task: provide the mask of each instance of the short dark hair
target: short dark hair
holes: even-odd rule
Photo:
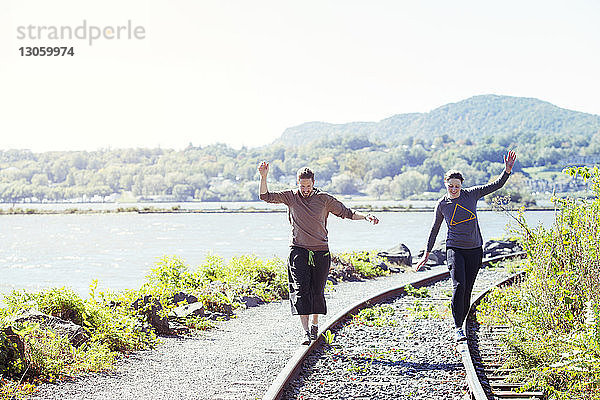
[[[300,168],[297,173],[297,178],[298,180],[303,179],[310,179],[314,181],[314,172],[310,169],[307,167],[302,167],[304,168]]]
[[[450,170],[445,173],[444,180],[446,182],[451,179],[459,179],[461,182],[461,184],[464,180],[463,176],[461,172],[457,170]]]

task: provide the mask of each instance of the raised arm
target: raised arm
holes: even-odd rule
[[[265,161],[264,161],[258,166],[258,170],[260,175],[260,181],[259,194],[265,194],[268,192],[267,181],[267,177],[269,168],[269,164]]]
[[[267,162],[263,161],[258,167],[258,169],[260,176],[259,197],[260,199],[269,203],[283,203],[289,205],[290,201],[291,191],[275,192],[269,192],[267,185],[267,178],[269,166]]]
[[[491,193],[501,188],[505,184],[509,177],[515,163],[516,159],[516,153],[513,151],[509,151],[507,155],[504,155],[505,170],[503,171],[502,175],[492,182],[486,185],[475,187],[476,190],[479,190],[479,197],[482,197]]]

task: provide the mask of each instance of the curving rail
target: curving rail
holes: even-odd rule
[[[362,309],[395,297],[405,294],[405,288],[409,285],[415,288],[425,287],[449,278],[449,272],[447,271],[428,276],[403,285],[386,290],[352,305],[336,314],[326,326],[321,327],[317,340],[312,342],[309,346],[304,346],[299,348],[290,359],[286,365],[279,373],[270,386],[268,390],[262,398],[262,400],[279,400],[288,384],[297,376],[301,369],[304,360],[318,348],[323,345],[324,339],[322,333],[334,329]],[[523,256],[525,252],[519,252],[485,259],[481,262],[484,265],[510,258]]]
[[[538,400],[545,399],[545,393],[537,391],[525,391],[519,390],[524,384],[505,380],[511,371],[502,367],[505,360],[504,354],[498,348],[499,338],[508,331],[508,326],[490,326],[480,327],[476,320],[476,306],[495,288],[513,284],[517,280],[524,276],[524,273],[518,273],[506,279],[491,286],[486,290],[482,292],[472,301],[467,319],[464,324],[463,328],[470,340],[457,346],[457,349],[460,353],[465,367],[466,377],[472,400],[486,400],[490,399],[499,400],[507,399],[516,400]]]

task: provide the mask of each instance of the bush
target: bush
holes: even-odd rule
[[[360,278],[372,278],[389,274],[378,266],[383,262],[383,259],[377,256],[376,252],[360,251],[356,252],[342,253],[332,259],[332,261],[338,261],[344,265],[350,265],[353,267]]]

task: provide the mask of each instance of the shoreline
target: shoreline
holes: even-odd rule
[[[49,215],[72,214],[112,214],[127,213],[150,214],[204,214],[255,213],[287,213],[286,209],[237,208],[205,209],[160,208],[150,207],[131,207],[101,210],[72,208],[64,210],[53,210],[13,207],[6,209],[0,209],[0,215]],[[392,206],[388,207],[353,207],[353,209],[362,212],[374,212],[378,213],[395,212],[434,212],[434,207],[415,207]],[[523,209],[525,211],[554,211],[556,207],[532,207]],[[500,211],[489,207],[483,207],[478,209],[479,212]],[[517,207],[509,209],[511,211],[516,211],[520,209]]]

